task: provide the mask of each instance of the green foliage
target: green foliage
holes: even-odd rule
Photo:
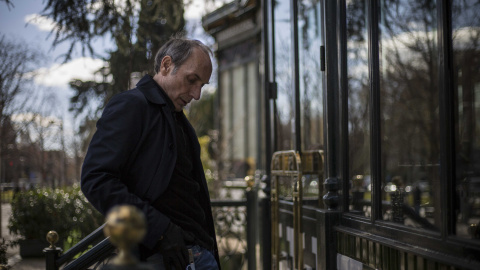
[[[208,154],[208,146],[210,142],[210,137],[208,136],[203,136],[198,138],[201,149],[201,159],[204,171],[205,171],[206,180],[209,181],[213,180],[212,169],[211,162],[212,162],[210,157]]]
[[[201,147],[201,159],[207,182],[214,180],[214,170],[212,167],[213,160],[212,160],[210,147],[211,147],[212,136],[211,132],[214,128],[214,107],[215,93],[210,93],[204,92],[200,100],[192,102],[189,108],[185,113],[189,121],[195,130]]]
[[[3,238],[2,237],[2,241],[0,243],[0,265],[1,266],[3,265],[4,267],[8,264],[8,260],[6,255],[8,247],[12,244],[8,242]],[[8,266],[7,269],[9,269]],[[1,267],[0,268],[1,269],[2,269]]]
[[[64,56],[65,63],[71,59],[75,46],[80,46],[82,53],[95,54],[93,43],[97,38],[109,35],[115,42],[119,52],[131,53],[132,48],[132,40],[137,39],[139,45],[147,52],[150,45],[154,47],[164,42],[171,34],[182,30],[185,23],[183,15],[184,11],[183,1],[175,0],[126,0],[122,1],[102,0],[44,0],[45,5],[41,15],[54,21],[56,27],[51,31],[54,37],[53,46],[66,42],[70,44],[69,50]],[[132,63],[123,63],[127,65]]]
[[[201,99],[192,102],[187,112],[187,116],[190,122],[194,128],[196,132],[198,137],[209,135],[209,131],[214,130],[214,109],[215,93],[203,92]]]
[[[98,98],[102,100],[106,100],[106,94],[109,92],[110,84],[102,82],[101,83],[92,81],[83,81],[76,79],[69,82],[70,86],[75,93],[75,95],[70,98],[70,106],[69,111],[74,112],[75,116],[77,116],[83,113],[85,109],[89,109],[88,105],[91,101],[91,99]]]
[[[24,239],[45,239],[48,231],[53,230],[59,234],[60,238],[70,240],[76,242],[89,234],[103,223],[103,216],[90,205],[77,184],[72,187],[61,189],[44,188],[17,193],[11,203],[12,211],[8,226],[10,233],[18,236]]]

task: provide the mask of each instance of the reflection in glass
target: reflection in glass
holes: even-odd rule
[[[347,1],[347,66],[348,88],[348,126],[349,148],[349,179],[351,184],[349,192],[350,200],[349,210],[353,213],[369,216],[371,208],[370,162],[370,136],[369,127],[370,123],[369,110],[369,95],[368,60],[368,41],[366,7],[366,1],[360,0]]]
[[[299,35],[299,55],[300,61],[299,65],[300,87],[301,126],[302,146],[302,150],[314,150],[323,149],[323,108],[322,87],[323,83],[320,64],[320,47],[322,43],[320,4],[317,0],[298,1],[299,13],[298,19]]]
[[[291,33],[290,5],[289,1],[274,1],[274,9],[275,17],[274,21],[275,49],[275,79],[277,83],[278,90],[277,95],[277,111],[276,115],[277,127],[275,134],[277,141],[277,150],[289,150],[294,149],[293,123],[294,119],[294,104],[293,73],[293,62],[291,58],[291,50],[292,46]]]
[[[382,203],[383,219],[411,226],[438,230],[437,226],[440,222],[439,131],[439,101],[437,55],[437,22],[435,1],[401,0],[403,1],[382,1],[380,15],[380,93],[381,117]]]
[[[296,260],[294,257],[294,241],[293,237],[294,233],[294,212],[293,201],[294,185],[297,181],[297,177],[283,176],[278,176],[278,184],[277,188],[279,205],[278,218],[278,246],[280,255],[279,262],[279,269],[293,269],[293,265]]]
[[[272,250],[274,257],[272,266],[276,269],[298,269],[294,266],[299,261],[298,248],[301,242],[300,236],[299,217],[300,195],[301,188],[299,181],[301,174],[301,164],[300,157],[294,150],[279,152],[274,153],[272,159],[271,197],[272,207]]]
[[[457,218],[456,235],[463,237],[480,239],[480,233],[480,192],[480,1],[452,1],[452,24],[454,85],[456,106],[455,121],[456,175],[456,202]]]
[[[323,184],[324,180],[323,163],[323,146],[324,142],[323,135],[323,82],[320,59],[320,48],[323,43],[321,4],[319,0],[297,0],[298,8],[298,32],[299,66],[300,124],[302,158],[302,174],[301,183],[302,187],[300,196],[302,206],[314,208],[324,208],[322,196],[324,195]],[[316,236],[316,225],[314,221],[306,219],[302,219],[301,226],[301,231],[305,237],[302,239],[304,247],[312,247],[313,243],[313,236]],[[306,248],[302,250],[302,269],[310,269],[317,264],[316,249]]]

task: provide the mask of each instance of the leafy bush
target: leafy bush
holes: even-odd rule
[[[12,244],[8,242],[3,238],[2,239],[0,242],[0,269],[10,269],[9,265],[8,267],[7,251],[8,247]],[[2,268],[3,267],[5,268]]]
[[[10,233],[19,236],[20,239],[38,239],[45,240],[48,231],[53,230],[59,234],[60,238],[75,243],[103,224],[104,220],[103,216],[96,210],[90,204],[81,191],[78,185],[61,189],[41,188],[33,190],[17,193],[11,202],[12,212],[8,226]]]

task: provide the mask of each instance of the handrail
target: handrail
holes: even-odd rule
[[[106,238],[82,255],[63,268],[63,270],[84,269],[92,265],[96,262],[102,261],[110,256],[115,249],[115,248],[110,242],[108,238]]]
[[[103,231],[105,224],[102,225],[83,239],[67,251],[62,256],[56,256],[57,252],[62,250],[54,249],[45,249],[47,255],[46,270],[58,270],[60,266],[64,265],[65,263],[69,263],[62,268],[66,270],[81,269],[86,269],[90,266],[111,256],[115,248],[105,236]],[[88,249],[89,250],[76,259],[72,260],[76,255]],[[96,245],[89,249],[90,245],[94,244]]]
[[[247,205],[247,201],[246,199],[236,200],[226,200],[216,199],[212,199],[211,202],[211,206],[214,207],[221,207],[225,206],[229,207],[238,206],[245,206]]]
[[[62,265],[84,250],[90,245],[98,239],[104,238],[103,228],[105,227],[105,224],[104,224],[98,228],[83,239],[67,251],[61,256],[56,261],[57,265]]]

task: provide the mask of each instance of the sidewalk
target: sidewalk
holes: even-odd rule
[[[17,245],[16,247],[12,248],[8,248],[7,252],[8,264],[12,270],[45,270],[45,258],[32,258],[22,259],[19,254],[19,249]],[[1,217],[1,230],[3,238],[8,241],[14,239],[9,233],[7,225],[11,211],[10,204],[5,203],[1,205],[2,214]]]

